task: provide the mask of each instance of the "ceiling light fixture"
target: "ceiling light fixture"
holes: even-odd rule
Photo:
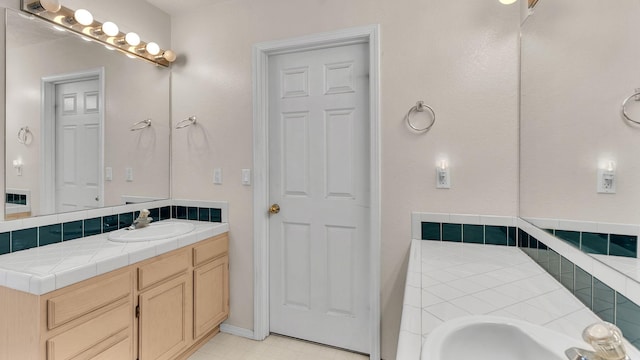
[[[499,0],[500,3],[505,5],[509,5],[514,3],[518,0]]]
[[[156,42],[144,42],[136,32],[123,33],[115,23],[108,21],[103,23],[96,21],[91,13],[85,9],[73,10],[61,5],[59,0],[23,0],[21,9],[27,13],[34,15],[53,24],[58,30],[67,30],[80,36],[84,39],[100,43],[108,48],[114,49],[130,57],[143,59],[158,65],[167,67],[176,60],[177,56],[172,50],[162,49]]]

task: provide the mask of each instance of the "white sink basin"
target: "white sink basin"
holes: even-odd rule
[[[151,223],[146,227],[139,229],[132,230],[122,229],[109,233],[108,240],[116,242],[138,242],[160,240],[182,235],[189,233],[195,229],[195,224],[190,223],[167,221],[163,221],[161,222]]]
[[[421,360],[459,360],[463,359],[486,360],[566,360],[565,350],[574,347],[585,349],[592,348],[581,340],[572,338],[561,333],[530,323],[513,319],[491,316],[472,316],[450,320],[441,325],[429,334],[422,347]]]

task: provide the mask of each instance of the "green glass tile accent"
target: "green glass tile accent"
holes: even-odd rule
[[[532,236],[529,235],[529,250],[528,254],[534,261],[538,262],[538,240]]]
[[[587,307],[591,309],[593,305],[592,302],[592,297],[593,293],[592,288],[592,276],[587,272],[578,266],[575,266],[575,282],[574,295]]]
[[[150,213],[150,215],[149,216],[153,219],[154,223],[156,221],[160,221],[160,209],[158,208],[151,208],[153,209],[149,209]]]
[[[615,321],[614,317],[615,291],[595,277],[593,277],[593,312],[603,320],[612,323]]]
[[[438,241],[442,239],[441,234],[441,224],[432,222],[421,222],[421,240],[436,240]]]
[[[463,224],[463,242],[468,243],[484,244],[484,225],[479,225]]]
[[[445,241],[462,242],[462,224],[456,224],[442,223],[442,240]]]
[[[539,247],[537,253],[537,257],[533,259],[546,271],[549,272],[549,251],[548,249],[543,243],[539,242]]]
[[[201,221],[210,221],[210,209],[208,208],[198,208],[198,220]]]
[[[615,324],[620,328],[625,338],[626,338],[635,345],[640,343],[640,306],[639,306],[618,292],[616,302],[616,320]]]
[[[50,244],[62,242],[62,224],[55,224],[51,225],[39,227],[39,241],[38,246],[45,246]]]
[[[580,248],[580,232],[575,231],[557,230],[555,232],[555,236],[570,243],[572,245],[578,248]]]
[[[160,210],[160,220],[164,220],[172,218],[171,217],[171,207],[169,206],[165,206],[167,207],[162,207]]]
[[[485,243],[495,245],[508,245],[508,228],[505,226],[491,226],[487,225],[485,228]],[[465,237],[466,239],[466,234]]]
[[[198,215],[199,215],[197,207],[188,207],[187,212],[187,219],[190,220],[198,220]]]
[[[38,243],[38,228],[27,228],[29,229],[16,230],[11,233],[12,243],[11,249],[13,253],[14,252],[31,248],[37,247]]]
[[[609,255],[630,257],[635,258],[637,257],[637,253],[638,237],[636,236],[611,234],[610,237],[609,251]]]
[[[175,209],[175,215],[174,217],[178,219],[187,219],[187,207],[181,206],[176,206]]]
[[[558,281],[560,281],[561,271],[561,261],[560,254],[559,254],[555,251],[551,249],[550,248],[548,252],[549,256],[549,266],[548,270],[551,275]]]
[[[84,236],[90,236],[100,234],[102,233],[102,218],[94,218],[90,219],[84,220]]]
[[[529,246],[529,234],[524,231],[520,229],[518,229],[518,247],[524,248],[528,248]]]
[[[517,244],[517,228],[515,227],[509,227],[508,230],[508,246],[516,246]]]
[[[69,222],[62,224],[63,231],[63,235],[62,237],[63,241],[66,241],[81,238],[83,237],[83,221],[79,221]]]
[[[5,254],[10,252],[11,248],[11,236],[10,232],[6,232],[4,233],[0,233],[0,255]]]
[[[210,211],[211,215],[210,220],[212,222],[222,222],[222,210],[218,208],[211,208]]]
[[[103,217],[102,226],[102,232],[105,233],[113,231],[118,229],[118,215],[109,215],[111,216],[107,216]]]
[[[563,286],[573,293],[574,290],[574,264],[569,260],[564,257],[561,257],[561,277],[560,281]]]
[[[134,213],[121,213],[123,214],[119,214],[118,226],[118,230],[129,226],[133,224],[134,218]],[[139,215],[139,212],[136,212],[135,217],[136,219]]]
[[[607,255],[608,253],[608,234],[595,233],[583,232],[582,235],[581,250],[582,250],[588,253]]]

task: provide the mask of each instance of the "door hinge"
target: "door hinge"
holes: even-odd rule
[[[140,308],[138,304],[135,309],[135,317],[138,318],[139,318],[140,314]]]

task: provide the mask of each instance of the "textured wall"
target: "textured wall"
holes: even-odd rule
[[[255,43],[363,25],[381,24],[382,240],[382,354],[385,359],[394,359],[398,333],[410,235],[410,211],[494,214],[513,216],[517,214],[518,160],[518,55],[519,6],[502,6],[497,1],[385,0],[276,0],[272,1],[238,0],[198,9],[172,17],[173,47],[184,56],[172,71],[172,114],[174,122],[193,114],[197,115],[200,126],[189,131],[175,131],[173,137],[173,192],[175,198],[198,198],[230,201],[231,249],[231,311],[230,324],[249,329],[253,328],[253,287],[252,188],[240,185],[240,169],[252,167],[252,84],[251,51]],[[437,110],[438,121],[429,134],[413,135],[403,121],[404,114],[418,100],[424,100]],[[435,164],[444,157],[451,165],[452,190],[435,190]],[[212,185],[213,167],[224,168],[224,185]]]
[[[640,87],[638,61],[639,51],[636,35],[640,30],[640,24],[637,20],[640,9],[640,2],[632,0],[623,0],[612,2],[596,0],[566,0],[562,1],[541,1],[523,26],[522,57],[521,216],[637,224],[640,218],[640,163],[637,158],[640,147],[640,128],[622,120],[621,102]],[[616,162],[617,194],[600,194],[596,192],[597,169],[604,166],[609,159]],[[640,120],[640,106],[632,101],[628,110]]]

